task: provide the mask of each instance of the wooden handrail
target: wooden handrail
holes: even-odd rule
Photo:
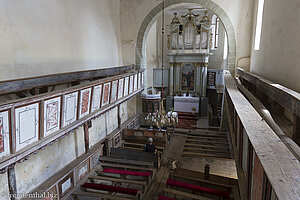
[[[60,84],[67,83],[80,80],[84,80],[96,78],[102,78],[116,75],[121,74],[134,69],[134,65],[129,65],[127,66],[122,66],[113,68],[101,69],[81,71],[65,73],[55,74],[48,75],[29,78],[11,80],[7,81],[0,81],[0,95],[26,90],[29,90],[33,88],[41,87]]]
[[[225,71],[224,75],[226,88],[226,102],[229,125],[231,132],[235,154],[237,162],[237,168],[242,170],[246,179],[251,178],[250,183],[253,177],[257,182],[253,183],[253,186],[250,186],[250,194],[255,195],[259,192],[263,193],[262,188],[267,187],[266,182],[269,182],[272,190],[279,199],[300,199],[300,166],[299,162],[286,146],[261,117],[243,95],[239,91],[233,78],[229,72]],[[253,150],[250,148],[244,149],[243,140],[244,133],[246,134],[248,143]],[[247,173],[243,170],[243,162],[248,162]],[[259,176],[259,168],[263,170],[263,174]],[[248,156],[248,160],[246,161],[244,155]],[[267,180],[260,176],[263,176],[266,175]],[[259,187],[261,187],[261,192]]]
[[[297,92],[285,87],[281,85],[268,80],[264,78],[249,72],[248,72],[241,68],[237,68],[237,74],[244,79],[258,87],[262,92],[281,105],[294,114],[295,114],[300,117],[300,93]]]

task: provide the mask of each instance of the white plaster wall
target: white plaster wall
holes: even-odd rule
[[[5,80],[57,73],[100,68],[122,65],[122,55],[120,35],[120,0],[54,0],[28,0],[24,1],[14,0],[0,0],[0,80]]]
[[[15,171],[16,175],[17,189],[18,193],[27,193],[35,188],[46,180],[64,167],[76,158],[76,152],[75,147],[77,146],[73,132],[67,136],[55,143],[51,146],[46,147],[45,150],[40,151],[38,154],[32,156],[26,161],[22,163],[15,164]]]
[[[153,68],[155,68],[158,66],[157,49],[157,30],[156,21],[152,26],[147,37],[146,44],[146,51],[147,65],[146,74],[148,78],[147,79],[147,85],[148,87],[152,87],[153,85]]]
[[[9,192],[8,183],[8,178],[7,173],[3,173],[5,174],[0,174],[0,180],[1,184],[0,191],[0,200],[5,200],[9,199],[8,196]]]
[[[137,36],[138,31],[146,15],[157,5],[161,3],[161,1],[151,0],[120,0],[121,4],[120,8],[121,24],[122,49],[123,53],[123,59],[124,63],[135,63],[135,44]],[[251,38],[252,28],[253,0],[233,0],[229,1],[219,0],[211,0],[220,6],[227,14],[231,20],[235,31],[237,42],[237,59],[244,57],[249,57],[251,53]]]
[[[300,19],[300,11],[299,13],[300,4],[300,0],[293,0],[285,1],[276,0],[272,1],[265,1],[263,17],[263,23],[260,48],[260,51],[252,51],[251,67],[250,71],[274,82],[278,83],[294,90],[300,93],[299,75],[300,77],[300,39],[299,35]],[[255,4],[254,16],[256,16],[257,6]],[[256,24],[256,17],[254,21],[254,28]],[[253,34],[253,43],[254,41],[254,36],[255,28]]]
[[[101,115],[101,116],[92,121],[92,126],[89,130],[89,142],[90,148],[96,144],[98,142],[106,137],[106,130],[105,115]]]
[[[105,113],[106,117],[106,124],[107,130],[107,134],[111,133],[113,131],[118,128],[118,112],[117,107],[114,108]]]

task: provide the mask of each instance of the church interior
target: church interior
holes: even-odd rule
[[[241,200],[300,200],[300,195],[300,38],[298,33],[300,25],[300,0],[278,1],[250,0],[31,0],[0,0],[0,182],[0,200],[36,199],[53,200]]]

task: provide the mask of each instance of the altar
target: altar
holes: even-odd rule
[[[174,96],[174,111],[179,112],[197,113],[199,113],[199,97],[180,96],[179,96]]]

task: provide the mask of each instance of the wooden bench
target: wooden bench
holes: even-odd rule
[[[129,195],[137,197],[137,199],[140,199],[141,193],[139,190],[135,189],[122,187],[110,185],[102,184],[90,183],[86,182],[80,187],[84,190],[90,190],[103,191],[107,191],[108,193],[109,194],[116,193]]]
[[[227,198],[229,198],[230,194],[230,191],[226,191],[218,190],[206,187],[199,186],[183,182],[174,180],[175,179],[168,179],[166,183],[168,185],[182,188],[189,189],[194,191],[198,191],[203,193],[212,194],[210,195],[215,195]]]
[[[103,156],[100,156],[99,159],[100,162],[103,163],[112,163],[119,164],[130,165],[143,167],[148,168],[154,168],[154,166],[153,162],[142,161],[127,159],[115,158]]]
[[[87,197],[101,199],[99,200],[105,199],[122,200],[136,200],[139,198],[135,197],[122,197],[114,195],[105,194],[101,194],[92,192],[86,192],[78,190],[74,192],[73,191],[72,195],[75,200],[78,200],[78,196],[82,196]]]
[[[133,170],[146,171],[153,172],[154,170],[153,168],[149,168],[141,167],[130,165],[117,164],[111,163],[102,163],[100,164],[104,169],[107,168],[114,168],[128,170]]]
[[[110,181],[114,184],[115,183],[127,183],[131,184],[138,185],[142,186],[142,190],[143,192],[146,186],[147,186],[147,182],[142,180],[131,180],[125,179],[114,177],[109,177],[101,175],[97,175],[99,176],[90,176],[87,178],[91,181],[98,180]]]

